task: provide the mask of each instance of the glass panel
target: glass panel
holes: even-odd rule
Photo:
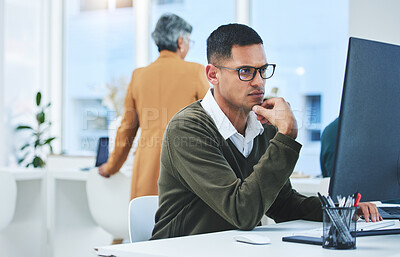
[[[107,131],[109,123],[116,119],[116,111],[111,103],[103,101],[111,92],[111,88],[117,88],[120,93],[118,101],[122,103],[134,66],[134,11],[132,7],[118,8],[122,5],[132,6],[131,1],[105,1],[92,1],[88,0],[82,1],[74,0],[65,2],[64,53],[64,100],[63,105],[64,109],[63,142],[64,152],[70,154],[93,154],[97,146],[98,137],[109,135]]]
[[[3,90],[4,94],[4,106],[1,106],[5,120],[3,129],[4,135],[4,142],[1,144],[6,147],[5,151],[5,164],[10,166],[17,165],[17,157],[20,153],[19,148],[29,140],[31,134],[28,131],[24,132],[16,132],[15,129],[19,124],[27,124],[34,125],[35,120],[34,113],[36,91],[40,88],[41,80],[41,69],[42,65],[41,60],[42,47],[40,27],[42,14],[41,9],[41,0],[23,1],[18,1],[8,0],[4,2],[5,13],[4,11],[4,86]],[[50,96],[44,96],[47,100]]]
[[[223,1],[207,0],[200,1],[196,0],[168,0],[170,1],[153,0],[151,8],[151,17],[150,30],[153,31],[157,21],[161,15],[167,12],[170,12],[180,16],[193,26],[191,40],[195,41],[195,45],[189,51],[185,60],[203,64],[207,64],[206,53],[206,40],[210,33],[218,27],[218,26],[235,21],[235,0],[225,0]],[[150,60],[153,61],[158,57],[159,53],[157,48],[151,38],[151,56]]]
[[[348,38],[348,0],[329,1],[325,0],[287,1],[253,0],[251,10],[253,26],[263,38],[268,61],[278,64],[273,78],[267,81],[266,86],[267,95],[271,88],[279,88],[280,95],[289,101],[298,121],[299,129],[298,139],[303,145],[300,159],[296,168],[303,172],[320,174],[318,131],[338,116],[344,75]],[[320,114],[318,125],[319,127],[315,127],[316,123],[312,122],[313,127],[309,126],[310,113],[307,112],[306,95],[320,95]]]

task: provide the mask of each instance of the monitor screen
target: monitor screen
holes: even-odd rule
[[[329,193],[334,200],[337,195],[346,196],[360,191],[363,201],[400,199],[400,46],[356,38],[350,38],[347,59],[346,70],[339,119],[335,155],[329,189]]]
[[[108,159],[109,152],[108,147],[109,149],[109,138],[107,137],[100,137],[98,143],[98,147],[97,151],[95,167],[98,167],[104,163],[106,163]]]

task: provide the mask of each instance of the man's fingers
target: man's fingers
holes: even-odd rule
[[[267,123],[268,125],[272,125],[267,119],[260,115],[257,115],[257,120],[261,122],[260,123],[264,124]]]
[[[265,117],[268,116],[271,111],[271,110],[264,108],[260,106],[255,105],[252,109],[254,113],[255,113],[259,116]]]
[[[253,106],[252,110],[258,115],[262,116],[271,124],[276,127],[280,133],[287,135],[295,139],[297,136],[297,124],[293,114],[289,106],[286,101],[282,98],[272,98],[264,101],[261,106]]]
[[[268,121],[271,121],[273,118],[272,114],[272,110],[268,109],[258,106],[253,106],[253,112],[257,114],[257,118],[260,122],[264,123]],[[262,121],[266,120],[265,121],[265,122]]]
[[[375,204],[367,202],[368,203],[360,203],[359,205],[360,211],[364,217],[365,221],[368,222],[370,221],[375,222],[383,220]]]

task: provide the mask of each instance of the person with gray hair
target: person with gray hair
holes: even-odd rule
[[[179,47],[180,52],[188,51],[190,49],[182,45],[184,43],[189,44],[190,40],[190,36],[192,31],[192,26],[180,17],[174,14],[165,14],[160,17],[157,23],[154,32],[151,34],[154,41],[158,48],[158,51],[167,50],[176,52]]]
[[[152,36],[160,53],[159,58],[146,67],[137,69],[133,72],[124,103],[124,112],[121,124],[118,129],[115,141],[115,146],[107,162],[99,167],[99,174],[105,177],[109,177],[119,171],[127,157],[139,127],[141,128],[141,133],[134,159],[131,192],[131,199],[141,196],[158,194],[158,187],[157,182],[159,177],[161,144],[163,135],[169,120],[182,108],[204,97],[209,87],[204,66],[197,63],[183,61],[189,50],[190,37],[193,26],[177,15],[168,13],[161,16],[158,21]]]

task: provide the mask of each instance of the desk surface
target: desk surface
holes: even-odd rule
[[[43,179],[45,176],[45,172],[43,169],[39,169],[29,168],[30,169],[19,167],[0,167],[0,172],[10,172],[14,177],[16,181],[33,180]]]
[[[108,256],[112,255],[117,257],[140,256],[178,257],[197,256],[201,257],[206,256],[228,256],[232,257],[239,256],[257,256],[282,257],[286,256],[307,257],[332,256],[371,257],[382,256],[389,257],[400,256],[400,249],[398,245],[400,239],[400,235],[373,236],[357,238],[357,249],[353,250],[334,250],[324,249],[320,246],[295,243],[283,242],[281,237],[292,235],[305,230],[317,228],[323,225],[319,222],[299,221],[295,221],[258,227],[252,231],[240,231],[236,230],[177,238],[141,242],[102,247],[98,247],[97,254],[100,256]],[[253,245],[236,242],[232,236],[245,233],[260,233],[270,237],[271,243],[267,245]]]

